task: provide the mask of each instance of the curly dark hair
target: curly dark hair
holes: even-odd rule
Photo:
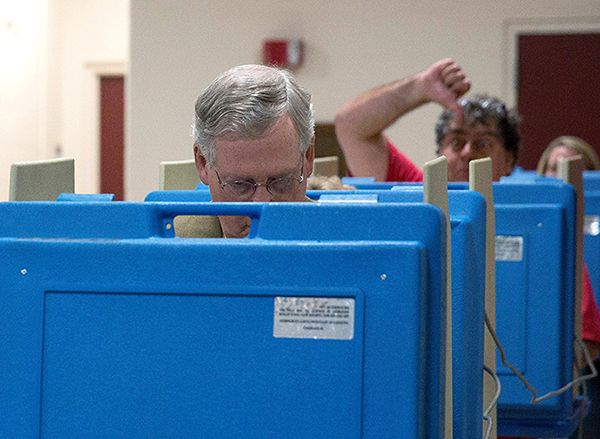
[[[493,121],[495,122],[498,130],[498,134],[503,140],[503,145],[506,150],[512,153],[515,163],[518,159],[520,139],[519,131],[520,117],[514,109],[510,110],[506,107],[505,103],[497,97],[482,94],[466,98],[462,98],[459,102],[463,108],[465,117],[465,124],[470,125],[477,123],[488,124]],[[448,132],[450,122],[453,118],[453,112],[447,108],[441,113],[435,126],[436,142],[438,146],[438,153],[444,138]]]

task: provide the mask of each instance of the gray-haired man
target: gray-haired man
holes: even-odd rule
[[[305,201],[306,179],[312,174],[314,153],[314,119],[310,93],[297,84],[289,72],[271,67],[256,65],[243,65],[231,69],[218,76],[198,97],[195,108],[194,137],[194,153],[196,166],[201,181],[209,186],[213,201]],[[220,226],[225,237],[243,237],[248,234],[250,219],[245,217],[220,217]]]

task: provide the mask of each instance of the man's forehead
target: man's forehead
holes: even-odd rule
[[[496,121],[492,120],[481,122],[483,121],[478,121],[470,122],[466,121],[462,124],[459,124],[453,121],[449,124],[449,133],[457,133],[471,135],[499,135]]]
[[[228,140],[221,138],[216,140],[215,149],[215,167],[225,175],[240,177],[264,178],[281,175],[286,175],[294,172],[299,168],[302,157],[293,133],[286,133],[286,129],[272,132],[266,136],[255,139],[246,139]]]

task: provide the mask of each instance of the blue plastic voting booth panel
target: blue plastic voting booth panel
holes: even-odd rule
[[[583,179],[584,192],[591,191],[600,191],[600,171],[584,171],[582,175]]]
[[[595,296],[596,302],[600,304],[600,190],[585,190],[585,217],[584,240],[584,258],[587,265]]]
[[[66,193],[62,193],[57,196],[56,201],[65,202],[110,202],[115,201],[115,194],[106,193],[98,194],[84,194]]]
[[[535,177],[537,174],[536,170],[525,169],[519,166],[515,166],[512,171],[508,178],[514,177],[519,178]]]
[[[3,225],[0,229],[0,237],[57,238],[86,238],[107,239],[144,238],[164,234],[164,224],[155,222],[155,216],[161,215],[160,205],[151,205],[145,206],[141,203],[111,202],[85,202],[53,202],[49,203],[35,202],[8,202],[0,203],[0,213],[4,218]]]
[[[344,184],[352,186],[359,190],[388,190],[396,187],[400,188],[414,186],[422,186],[422,182],[387,182],[375,181],[375,177],[343,177],[342,180]],[[448,189],[468,189],[468,183],[464,182],[448,182]]]
[[[484,337],[485,261],[485,202],[482,196],[476,192],[451,190],[448,194],[449,210],[451,226],[452,266],[453,393],[453,433],[455,438],[471,438],[482,437],[482,413]],[[326,202],[375,202],[379,203],[418,202],[423,199],[423,188],[403,186],[388,190],[324,191],[308,191],[309,197]]]
[[[519,178],[511,177],[494,186],[496,221],[500,259],[497,263],[497,331],[511,362],[516,363],[518,369],[538,390],[538,395],[557,389],[573,379],[572,366],[573,350],[574,246],[575,214],[574,190],[560,180],[526,175]],[[585,401],[573,398],[570,392],[535,405],[530,404],[531,396],[517,378],[498,360],[498,371],[503,386],[498,413],[499,424],[498,429],[500,435],[549,437],[568,436],[575,428],[586,409]],[[514,253],[515,249],[521,249],[520,260]],[[344,197],[341,191],[331,195]],[[415,191],[405,186],[401,190]],[[376,186],[382,183],[370,183]]]
[[[0,240],[3,263],[0,267],[0,413],[0,437],[259,437],[264,438],[441,437],[443,431],[444,273],[444,222],[438,209],[428,205],[328,206],[308,203],[180,205],[121,203],[0,203],[0,213],[38,213],[11,238],[7,231]],[[240,240],[164,238],[174,215],[181,214],[243,214],[253,218],[252,238]],[[141,220],[139,230],[130,227],[106,240],[107,225],[117,217],[125,224]],[[89,222],[73,226],[73,216],[85,216]],[[53,227],[67,223],[68,232]],[[292,235],[306,232],[300,240]]]
[[[449,205],[451,221],[453,256],[452,260],[453,284],[453,422],[454,437],[482,437],[481,415],[483,411],[482,402],[483,335],[484,319],[485,233],[485,202],[479,194],[468,191],[450,191],[449,196]],[[321,198],[329,202],[337,200],[342,201],[393,203],[405,202],[418,203],[423,199],[422,185],[415,183],[394,187],[394,191],[387,190],[396,184],[374,183],[370,186],[385,190],[334,191],[308,191],[308,196],[314,199]],[[146,201],[206,201],[208,194],[195,191],[155,191],[146,196]],[[265,228],[272,235],[277,228],[276,222]],[[336,236],[340,233],[336,230],[328,230],[324,236]],[[295,237],[301,238],[306,232],[302,230],[295,233]],[[285,233],[276,235],[277,238],[286,239]],[[464,184],[460,182],[459,187],[464,188]],[[353,179],[354,184],[361,179]]]
[[[510,361],[538,391],[538,396],[559,388],[573,380],[574,249],[574,226],[575,204],[574,191],[571,186],[554,181],[543,184],[494,184],[496,216],[496,330]],[[568,436],[576,426],[583,407],[569,391],[534,405],[530,404],[531,395],[519,380],[498,361],[497,370],[503,386],[498,408],[498,435],[549,437]]]
[[[197,189],[193,190],[169,190],[155,191],[151,192],[145,197],[144,201],[169,202],[206,202],[211,201],[211,196],[209,190],[202,189]]]

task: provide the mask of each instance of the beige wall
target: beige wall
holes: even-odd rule
[[[0,199],[7,199],[10,162],[54,157],[59,154],[76,157],[76,190],[81,193],[98,191],[97,74],[126,72],[129,67],[127,94],[126,196],[139,200],[158,186],[158,162],[191,158],[190,126],[196,95],[221,71],[236,64],[260,62],[262,41],[266,38],[303,38],[306,46],[305,63],[295,74],[313,93],[318,122],[332,122],[336,109],[346,100],[375,85],[416,72],[442,57],[454,56],[470,74],[475,91],[488,91],[513,102],[511,86],[513,46],[509,36],[516,29],[600,30],[600,3],[596,0],[528,0],[443,2],[426,0],[420,2],[339,0],[322,1],[240,0],[233,1],[169,0],[25,0],[0,3],[0,150]],[[434,155],[432,126],[439,110],[431,104],[416,111],[388,130],[390,137],[420,164]],[[9,29],[4,18],[13,17],[16,25]]]
[[[0,3],[0,164],[0,199],[8,199],[9,167],[11,162],[18,161],[31,160],[43,153],[42,143],[44,139],[44,120],[40,109],[45,103],[45,86],[44,81],[47,65],[45,55],[45,49],[42,44],[46,34],[46,3],[42,0],[24,0],[20,2],[8,2]]]
[[[49,146],[49,154],[54,153],[58,144],[63,156],[75,157],[76,169],[75,192],[86,193],[99,192],[99,121],[98,110],[99,74],[122,74],[126,72],[129,26],[129,0],[53,0],[56,4],[56,57],[57,83],[50,84],[59,97],[54,109],[61,117],[57,122],[57,137]]]
[[[123,72],[126,67],[129,27],[129,0],[21,0],[0,2],[0,138],[0,200],[7,200],[10,164],[14,162],[51,158],[62,155],[76,157],[76,192],[97,192],[98,171],[97,144],[97,72]],[[6,21],[12,21],[13,25],[9,28]]]
[[[578,23],[600,23],[600,5],[599,1],[527,0],[471,0],[460,2],[381,0],[377,1],[345,0],[264,1],[131,0],[131,47],[128,118],[128,159],[126,189],[129,199],[140,199],[158,185],[158,162],[191,158],[190,126],[195,97],[221,71],[236,64],[260,62],[261,41],[266,38],[302,38],[306,43],[305,64],[295,72],[299,80],[313,92],[317,121],[331,122],[337,109],[344,101],[368,88],[418,71],[440,58],[455,57],[471,75],[474,91],[485,91],[511,99],[509,83],[513,68],[505,66],[510,44],[506,40],[509,24],[529,23],[533,26],[559,24],[577,27]],[[434,155],[433,125],[439,109],[430,104],[411,114],[389,130],[390,137],[420,164]]]

